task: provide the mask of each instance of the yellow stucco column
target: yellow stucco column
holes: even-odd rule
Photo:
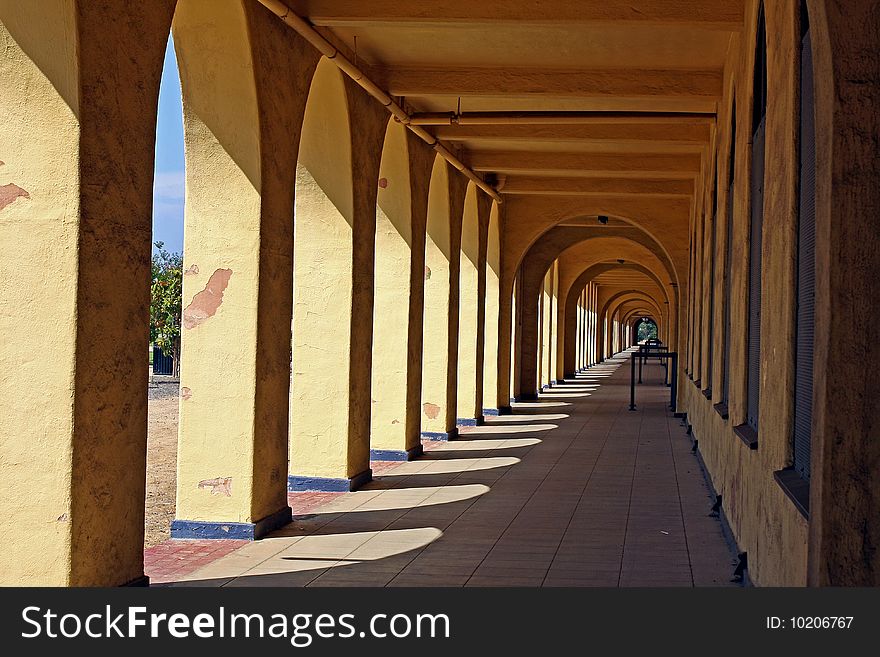
[[[456,426],[475,426],[482,415],[481,408],[477,408],[477,374],[478,354],[482,349],[479,321],[481,300],[479,296],[480,242],[480,220],[478,206],[478,188],[472,183],[468,183],[462,219],[459,273],[459,326],[456,413]]]
[[[81,2],[56,0],[43,2],[0,2],[0,233],[0,336],[0,513],[4,542],[0,557],[0,585],[107,586],[143,582],[143,553],[148,364],[147,359],[153,161],[158,90],[173,3]]]
[[[433,440],[447,440],[456,436],[459,269],[461,225],[466,189],[466,179],[450,168],[446,161],[438,156],[434,162],[428,199],[428,208],[425,265],[423,366],[421,431],[422,437]]]
[[[555,315],[552,292],[552,285],[554,268],[552,264],[544,277],[541,290],[540,337],[540,350],[539,379],[537,389],[540,390],[550,385],[551,375],[551,362],[552,358],[551,341],[553,330],[553,319]]]
[[[191,0],[179,4],[173,25],[183,92],[187,182],[185,203],[183,313],[176,519],[172,525],[172,538],[255,538],[291,520],[286,493],[292,255],[293,173],[290,162],[294,161],[309,79],[318,58],[306,43],[285,29],[263,7],[250,3]],[[293,72],[282,81],[269,82],[279,68]]]
[[[509,377],[509,400],[515,400],[519,377],[519,357],[520,329],[521,325],[519,304],[520,306],[521,278],[518,274],[514,280],[510,297],[510,342],[509,346],[510,358],[508,371]]]
[[[586,300],[586,290],[581,290],[578,303],[578,343],[579,347],[578,356],[578,369],[581,370],[585,368],[587,364],[586,351],[587,339],[587,323]]]
[[[585,367],[590,367],[594,364],[593,357],[594,316],[593,307],[593,283],[588,283],[585,288],[585,322],[586,326],[585,331],[585,340],[584,355]]]
[[[598,327],[597,316],[597,289],[595,284],[591,282],[588,287],[589,293],[589,323],[587,339],[588,354],[587,355],[587,365],[592,366],[596,364],[598,359],[596,345]]]
[[[420,393],[421,369],[422,293],[424,262],[424,210],[418,220],[419,201],[426,205],[426,193],[419,193],[419,172],[411,164],[411,155],[418,158],[420,144],[409,144],[411,133],[400,123],[388,121],[379,175],[375,257],[375,284],[371,405],[371,460],[400,461],[415,458],[423,452],[418,429],[419,411],[409,401],[415,373],[417,382],[416,395]],[[418,358],[413,357],[417,346]]]
[[[575,334],[574,338],[575,346],[575,371],[579,371],[582,366],[581,364],[583,359],[582,355],[581,326],[582,317],[581,308],[581,301],[582,295],[578,295],[576,304],[575,305],[575,313],[576,317],[575,322]]]
[[[297,165],[294,243],[294,293],[290,439],[290,470],[287,489],[294,490],[350,491],[370,480],[370,407],[373,313],[374,255],[379,170],[387,119],[385,111],[326,59],[320,60],[309,92]]]
[[[491,207],[487,235],[486,270],[484,349],[483,388],[483,416],[493,416],[499,414],[498,392],[499,354],[500,288],[501,265],[500,258],[500,220],[498,203],[493,202]]]
[[[550,340],[549,383],[551,386],[556,384],[557,379],[563,378],[561,372],[557,373],[559,354],[557,350],[557,344],[559,333],[559,265],[558,261],[554,261],[550,276]]]

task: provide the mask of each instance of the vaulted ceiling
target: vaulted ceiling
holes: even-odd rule
[[[502,195],[644,196],[658,199],[692,197],[722,90],[723,66],[731,37],[743,24],[743,0],[507,0],[496,2],[465,0],[290,0],[290,6],[336,43],[343,44],[379,85],[401,101],[426,129],[458,150],[462,160],[476,171],[498,181]]]

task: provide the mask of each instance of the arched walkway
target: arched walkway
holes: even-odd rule
[[[662,385],[662,368],[652,361],[645,367],[645,385],[638,387],[638,412],[627,412],[629,369],[624,358],[616,358],[545,393],[534,403],[514,404],[513,415],[490,419],[484,427],[463,427],[458,441],[433,444],[422,459],[385,472],[363,490],[340,496],[259,544],[251,544],[183,578],[182,585],[251,586],[729,586],[735,558],[723,537],[719,520],[707,517],[712,501],[683,428],[668,410],[668,388]]]

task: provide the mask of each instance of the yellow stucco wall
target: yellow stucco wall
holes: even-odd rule
[[[19,498],[18,482],[28,481],[30,504],[4,505],[4,524],[11,542],[0,554],[0,583],[64,584],[69,581],[71,566],[70,495],[74,420],[76,312],[78,210],[78,64],[76,56],[74,2],[59,3],[52,13],[28,3],[1,2],[0,7],[0,45],[6,54],[0,61],[0,125],[23,127],[18,130],[0,129],[0,186],[15,192],[16,198],[4,197],[0,235],[4,255],[0,262],[3,284],[0,288],[0,323],[4,345],[0,352],[0,400],[0,453],[0,492],[4,501]],[[27,395],[23,403],[11,403],[20,394]],[[34,524],[48,529],[37,534],[32,531]],[[45,263],[45,267],[27,266],[35,262]],[[25,231],[34,239],[20,239]]]

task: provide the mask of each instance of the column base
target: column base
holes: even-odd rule
[[[448,441],[456,439],[458,435],[457,427],[447,432],[427,432],[425,431],[421,432],[421,437],[426,440],[437,441]]]
[[[537,401],[539,396],[535,393],[525,393],[521,395],[516,397],[512,401],[516,402],[520,402]]]
[[[194,539],[221,539],[254,540],[274,530],[289,524],[292,520],[292,509],[288,506],[253,523],[207,521],[173,520],[171,527],[171,538]]]
[[[499,416],[504,415],[512,415],[512,407],[510,406],[501,406],[497,409],[498,411]]]
[[[479,418],[457,418],[456,423],[458,427],[473,427],[478,426],[479,422]]]
[[[288,480],[288,492],[352,492],[372,480],[372,470],[368,469],[350,478],[331,478],[289,475]]]
[[[423,454],[423,446],[420,444],[407,450],[390,450],[370,449],[370,456],[371,460],[382,461],[410,461],[415,459]]]
[[[499,408],[483,408],[482,411],[484,416],[491,416],[493,417],[501,415]]]

